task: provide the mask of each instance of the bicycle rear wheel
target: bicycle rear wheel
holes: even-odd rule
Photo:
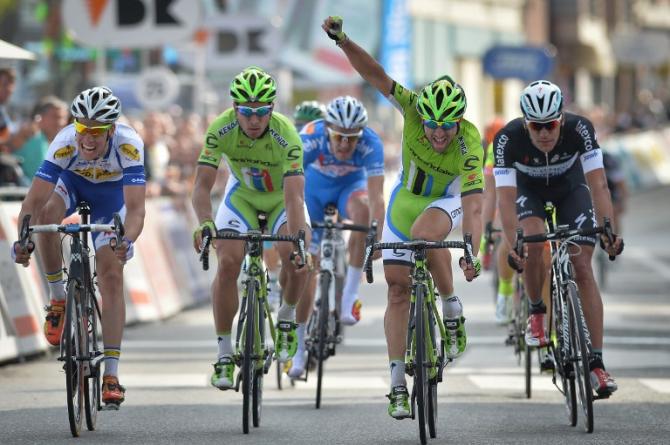
[[[98,318],[99,315],[94,292],[90,287],[85,300],[85,316],[83,322],[87,332],[87,346],[88,355],[90,359],[87,363],[89,375],[85,379],[84,385],[86,422],[87,428],[90,431],[94,430],[96,425],[98,411],[100,407],[100,376],[99,367],[101,362],[97,362],[97,366],[92,363],[102,352],[98,348],[97,336]]]
[[[425,315],[425,306],[424,302],[425,298],[423,286],[416,286],[415,307],[415,331],[416,339],[414,379],[414,393],[416,397],[420,441],[422,445],[427,443],[426,432],[428,408],[427,410],[428,400],[429,384],[427,379],[426,362]]]
[[[256,285],[255,281],[250,280],[247,286],[246,307],[246,311],[244,323],[244,339],[242,369],[243,415],[243,433],[248,435],[249,431],[250,418],[253,423],[253,395],[255,367],[254,353],[255,333],[255,327]]]
[[[589,345],[587,341],[587,328],[583,316],[578,290],[573,282],[569,282],[567,286],[569,300],[571,345],[573,345],[573,356],[576,385],[584,419],[584,426],[587,433],[592,433],[594,426],[593,399],[593,392],[590,379],[590,369],[589,362],[590,352]]]
[[[63,341],[65,354],[64,359],[65,363],[64,367],[65,371],[68,415],[71,433],[75,437],[79,436],[82,424],[84,404],[84,381],[82,361],[78,359],[82,356],[81,345],[84,336],[82,330],[80,308],[78,298],[81,287],[77,281],[71,280],[67,286],[67,295]]]
[[[329,292],[331,281],[331,275],[328,273],[322,273],[320,278],[319,291],[318,318],[317,361],[318,359],[317,370],[316,409],[320,408],[321,403],[323,374],[327,350],[326,345],[328,337],[328,322],[330,309],[329,306]]]

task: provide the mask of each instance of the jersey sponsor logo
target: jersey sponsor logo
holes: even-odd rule
[[[472,181],[476,179],[478,175],[477,173],[473,173],[469,175],[468,174],[467,179],[468,181]]]
[[[141,184],[145,184],[145,182],[146,182],[144,178],[131,178],[130,181],[132,183]]]
[[[507,175],[511,173],[511,169],[501,168],[493,168],[494,176],[498,177],[499,176],[503,176]]]
[[[77,168],[73,169],[73,172],[88,179],[105,180],[121,176],[121,171],[112,171],[105,169],[97,167],[87,167],[85,168]]]
[[[391,256],[392,255],[395,257],[403,257],[406,255],[403,251],[394,248],[391,252]]]
[[[138,149],[132,145],[128,144],[122,144],[119,148],[122,153],[128,158],[134,161],[139,161],[140,159],[140,153]]]
[[[418,160],[428,168],[438,173],[452,176],[456,176],[455,174],[445,169],[438,165],[434,164],[431,162],[426,162],[422,157],[417,154],[415,150],[411,147],[409,147],[412,157]]]
[[[224,136],[229,132],[238,126],[238,121],[234,121],[230,123],[219,129],[218,132],[219,137],[223,137]]]
[[[217,163],[219,158],[218,157],[215,152],[207,148],[206,148],[201,151],[201,153],[199,157],[199,161],[201,161],[213,163]]]
[[[496,158],[496,162],[497,166],[504,166],[504,161],[505,149],[506,145],[509,141],[509,137],[505,134],[502,134],[498,137],[495,152]]]
[[[211,133],[206,134],[205,145],[208,149],[216,149],[218,145],[217,144],[218,139],[217,136]]]
[[[583,224],[587,221],[588,217],[583,213],[579,213],[581,214],[575,219],[575,223],[578,229],[581,229]]]
[[[576,132],[580,135],[583,141],[585,151],[593,150],[593,142],[591,133],[587,125],[581,120],[579,120],[575,128]]]
[[[465,160],[464,165],[464,170],[467,171],[471,171],[476,169],[479,167],[480,170],[482,166],[481,161],[475,156],[470,156]]]
[[[479,179],[471,181],[465,183],[463,186],[465,188],[472,187],[480,184],[483,182]]]
[[[594,158],[598,156],[598,151],[594,151],[596,150],[592,151],[587,154],[583,155],[582,160],[583,161],[587,161]]]
[[[279,165],[277,162],[268,161],[256,159],[242,158],[236,158],[230,157],[229,159],[230,163],[236,163],[251,164],[260,165],[266,167],[275,167]]]
[[[240,226],[240,221],[235,219],[232,219],[228,221],[228,226],[236,228],[239,228]]]
[[[311,135],[315,133],[316,127],[315,123],[313,121],[306,124],[300,132],[308,135]]]
[[[452,220],[456,218],[463,213],[462,208],[463,207],[460,207],[451,211],[450,210],[450,215],[452,219]]]
[[[571,168],[572,168],[577,158],[577,152],[570,159],[553,165],[533,166],[525,165],[516,161],[513,166],[521,173],[534,178],[550,178],[560,176],[566,173]]]
[[[287,148],[288,144],[288,143],[277,131],[270,127],[269,132],[271,135],[279,145],[283,148]]]
[[[523,208],[524,206],[525,208],[525,204],[528,198],[524,195],[522,195],[518,197],[516,201],[516,204]]]
[[[287,159],[291,161],[297,160],[299,159],[301,150],[300,147],[294,147],[289,150],[287,155]]]
[[[75,152],[75,147],[69,145],[64,147],[63,147],[55,151],[54,156],[55,159],[61,159],[71,157]]]
[[[458,137],[458,142],[461,152],[462,155],[466,155],[467,153],[467,145],[466,145],[464,137],[461,135],[459,136]]]

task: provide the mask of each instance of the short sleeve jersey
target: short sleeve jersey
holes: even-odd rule
[[[283,190],[283,177],[303,174],[303,150],[301,140],[292,123],[284,116],[276,112],[272,113],[266,132],[259,139],[250,139],[242,130],[237,120],[235,110],[230,108],[217,117],[210,125],[206,134],[204,147],[199,156],[198,163],[218,168],[222,157],[224,157],[232,173],[245,189],[256,192],[273,192]]]
[[[305,169],[312,169],[330,178],[349,176],[363,177],[380,176],[384,174],[384,159],[383,146],[380,138],[372,129],[365,127],[362,135],[359,139],[350,159],[344,161],[336,159],[330,151],[330,141],[325,122],[320,119],[309,123],[303,127],[300,133],[304,148],[304,163]]]
[[[444,196],[448,188],[455,179],[460,177],[460,191],[462,196],[474,193],[481,193],[483,189],[483,151],[480,134],[474,125],[465,119],[460,120],[459,131],[443,153],[439,153],[434,150],[425,135],[421,117],[416,109],[417,94],[394,81],[389,101],[404,115],[404,124],[402,136],[402,186],[414,194],[431,197]]]
[[[75,139],[75,131],[73,123],[65,127],[56,135],[50,145],[45,158],[35,176],[55,184],[63,171],[68,171],[94,184],[116,182],[120,182],[124,185],[145,185],[144,155],[143,142],[135,130],[131,127],[117,122],[113,137],[109,139],[107,151],[103,156],[95,160],[85,160],[80,158],[78,146]]]
[[[558,142],[551,152],[545,153],[534,146],[521,117],[509,122],[496,136],[493,142],[495,150],[495,161],[494,174],[497,187],[516,186],[518,182],[531,186],[556,187],[572,184],[584,183],[584,173],[603,167],[603,156],[593,126],[589,120],[582,116],[570,113],[564,113],[564,120]]]

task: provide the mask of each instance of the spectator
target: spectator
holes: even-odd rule
[[[27,179],[31,181],[35,173],[41,164],[50,144],[60,130],[67,125],[68,111],[68,107],[65,102],[54,96],[45,96],[38,102],[33,111],[32,118],[32,124],[23,128],[29,128],[36,127],[37,131],[22,144],[13,154],[21,158],[22,168],[23,172]]]

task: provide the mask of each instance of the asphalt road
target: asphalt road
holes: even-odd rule
[[[549,376],[533,374],[534,396],[528,401],[523,394],[523,375],[510,348],[504,345],[505,329],[494,324],[490,276],[484,275],[470,285],[457,276],[456,290],[464,302],[469,348],[446,372],[444,383],[440,385],[438,438],[430,443],[562,444],[569,443],[639,443],[644,445],[670,442],[670,252],[667,247],[670,237],[666,229],[670,214],[666,188],[633,196],[625,222],[626,251],[613,266],[610,282],[603,294],[605,305],[605,363],[618,382],[620,389],[611,399],[595,403],[595,433],[587,435],[580,424],[575,428],[568,425],[561,394],[553,386]],[[411,420],[395,421],[386,414],[389,374],[382,326],[386,288],[378,264],[375,285],[362,284],[363,321],[345,333],[345,341],[328,363],[322,409],[314,410],[314,380],[291,387],[285,378],[283,391],[277,390],[273,372],[266,378],[262,426],[242,435],[241,393],[218,391],[207,384],[217,352],[210,307],[201,307],[186,311],[164,322],[127,328],[120,363],[121,382],[127,387],[127,400],[118,412],[101,412],[96,432],[84,432],[78,441],[102,444],[223,443],[250,444],[418,444],[417,423]],[[0,366],[0,444],[71,443],[66,411],[64,376],[54,354],[21,363]]]

